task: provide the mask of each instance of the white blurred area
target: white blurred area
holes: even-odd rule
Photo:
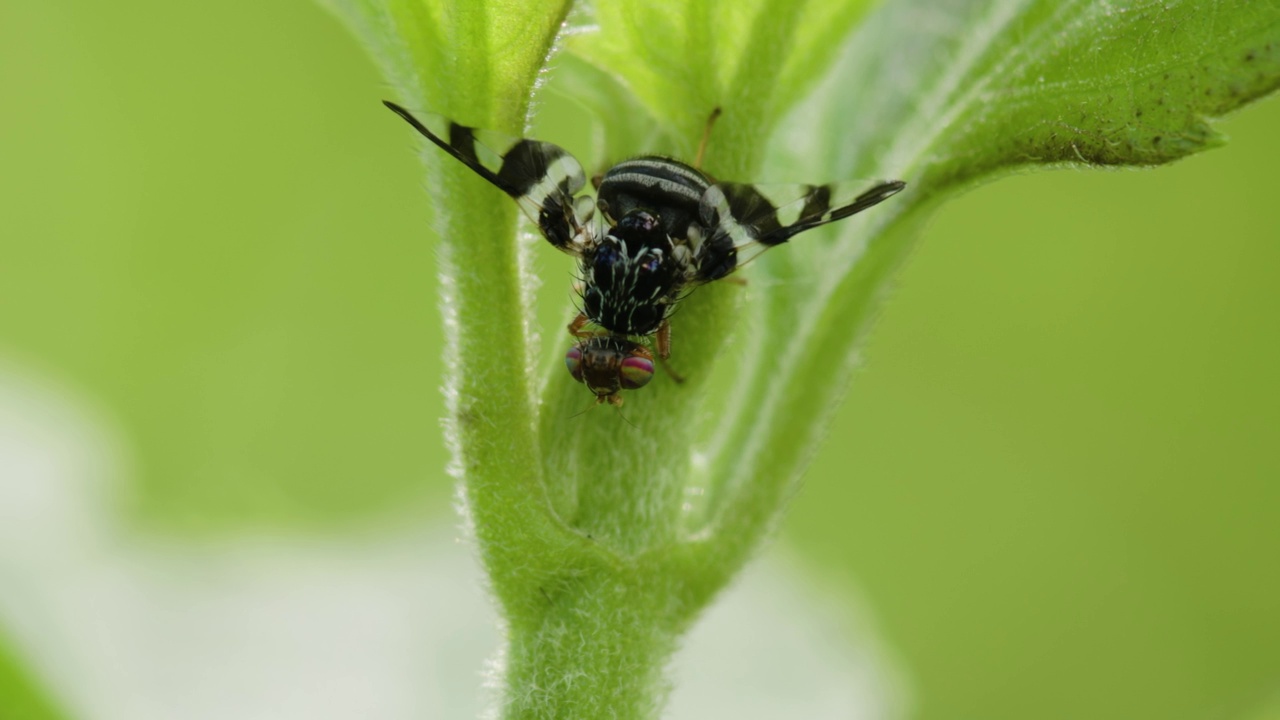
[[[129,471],[128,445],[103,414],[46,378],[0,363],[0,632],[57,702],[78,720],[274,720],[480,718],[492,698],[483,672],[499,643],[497,624],[472,552],[449,517],[430,527],[391,527],[345,537],[253,536],[215,545],[144,536],[120,525],[112,511],[112,490]],[[776,550],[758,561],[697,625],[670,671],[675,686],[666,718],[854,720],[903,717],[903,692],[864,623],[854,622],[847,607],[817,604]]]

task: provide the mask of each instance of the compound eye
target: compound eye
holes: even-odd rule
[[[652,359],[639,355],[631,355],[623,360],[619,369],[619,378],[622,387],[626,389],[637,389],[647,384],[651,379],[654,373],[654,365]]]
[[[579,382],[583,382],[582,366],[582,351],[578,345],[574,345],[567,352],[565,358],[566,367],[575,380]]]

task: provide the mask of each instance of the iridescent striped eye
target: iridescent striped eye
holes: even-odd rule
[[[631,355],[622,361],[619,368],[619,377],[622,387],[626,389],[636,389],[642,387],[652,379],[654,372],[654,365],[652,359],[638,355]]]
[[[579,345],[574,345],[567,352],[565,358],[566,367],[576,381],[583,382],[582,365],[582,353]]]

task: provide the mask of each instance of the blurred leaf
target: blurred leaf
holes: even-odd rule
[[[0,634],[0,716],[7,720],[62,720],[68,716],[56,709],[45,693],[38,687],[31,677],[15,660],[9,653],[4,635]]]

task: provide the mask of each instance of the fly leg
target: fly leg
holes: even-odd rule
[[[582,329],[590,321],[584,313],[580,312],[568,326],[567,329],[572,336],[579,338],[587,338],[596,336],[598,333]]]
[[[700,170],[701,168],[712,128],[715,122],[721,114],[721,107],[716,107],[711,113],[707,121],[699,144],[693,167]]]
[[[684,377],[673,370],[667,362],[670,356],[671,339],[670,338],[671,333],[669,321],[664,319],[656,333],[655,337],[657,352],[659,360],[662,365],[665,372],[678,384],[684,382]]]

